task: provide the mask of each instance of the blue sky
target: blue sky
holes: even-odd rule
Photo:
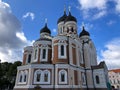
[[[72,15],[76,17],[78,22],[78,35],[81,31],[81,26],[83,22],[84,22],[86,30],[90,32],[91,38],[95,44],[98,56],[98,62],[104,60],[106,63],[109,69],[116,68],[120,68],[120,31],[119,33],[120,25],[120,0],[51,0],[21,0],[0,0],[0,52],[0,58],[2,62],[7,61],[12,62],[18,60],[22,60],[22,56],[23,48],[24,47],[28,45],[32,45],[33,41],[39,38],[39,35],[40,29],[44,27],[46,17],[48,20],[48,26],[52,32],[52,36],[58,35],[57,34],[57,20],[63,15],[64,5],[66,8],[67,14],[68,12],[68,8],[70,5]]]

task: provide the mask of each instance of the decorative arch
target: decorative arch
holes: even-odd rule
[[[38,69],[40,70],[36,70],[34,73],[34,84],[50,84],[50,71],[48,70],[43,70],[45,71]]]
[[[27,82],[28,75],[28,71],[26,70],[24,71],[20,71],[19,75],[19,79],[18,80],[19,84],[26,84]]]
[[[60,70],[59,73],[59,84],[67,84],[67,71],[65,70]]]
[[[34,83],[37,84],[41,82],[42,80],[41,76],[42,78],[42,71],[40,70],[36,70],[34,73]]]

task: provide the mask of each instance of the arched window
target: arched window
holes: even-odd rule
[[[61,45],[61,56],[64,56],[64,47],[65,46]]]
[[[20,77],[19,82],[22,82],[22,78],[23,78],[21,74]]]
[[[44,76],[44,81],[47,82],[48,82],[48,73],[45,73]]]
[[[26,75],[24,75],[24,82],[26,82]]]
[[[45,83],[49,84],[50,82],[50,71],[46,70],[44,72],[44,83]]]
[[[26,82],[27,81],[28,71],[26,70],[25,69],[24,74],[23,82]]]
[[[40,82],[41,74],[42,73],[37,73],[36,80],[36,82]]]
[[[61,73],[61,82],[64,82],[65,80],[65,73]]]
[[[38,58],[37,57],[37,49],[35,49],[34,59]]]
[[[46,49],[43,49],[43,52],[42,59],[45,59],[46,57]]]
[[[28,63],[32,62],[31,61],[31,54],[29,54],[28,57]]]
[[[67,84],[67,71],[65,70],[60,70],[59,73],[59,84]]]
[[[42,82],[42,77],[41,79],[42,75],[42,71],[40,70],[36,70],[34,74],[34,84],[40,84],[38,83]]]
[[[100,83],[99,76],[97,74],[95,78],[96,78],[96,83],[99,84]]]
[[[22,83],[24,78],[24,72],[22,71],[20,71],[19,76],[19,83]]]

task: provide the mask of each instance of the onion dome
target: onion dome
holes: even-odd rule
[[[65,21],[66,17],[67,19],[66,10],[64,10],[64,12],[63,16],[58,19],[57,24],[61,22]]]
[[[40,33],[47,33],[51,34],[51,32],[49,28],[47,26],[47,22],[44,27],[40,30]]]
[[[69,21],[73,21],[77,22],[77,19],[73,16],[72,16],[70,11],[69,10],[69,14],[65,20],[65,22]]]
[[[79,36],[79,37],[86,36],[90,36],[89,32],[86,31],[83,25],[83,29]]]

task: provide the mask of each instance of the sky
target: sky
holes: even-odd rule
[[[105,61],[108,67],[108,69],[113,69],[120,68],[120,16],[120,0],[33,0],[0,0],[0,58],[2,62],[13,62],[18,60],[22,61],[23,50],[25,46],[33,45],[32,44],[33,42],[39,38],[40,34],[39,35],[40,29],[44,27],[45,23],[45,19],[47,18],[48,22],[48,26],[52,33],[52,37],[57,35],[57,20],[63,15],[64,7],[66,7],[66,11],[68,15],[68,8],[70,5],[71,9],[71,14],[77,19],[78,31],[78,35],[81,31],[81,26],[84,21],[85,29],[90,33],[90,37],[94,43],[96,48],[98,63],[101,61]]]

